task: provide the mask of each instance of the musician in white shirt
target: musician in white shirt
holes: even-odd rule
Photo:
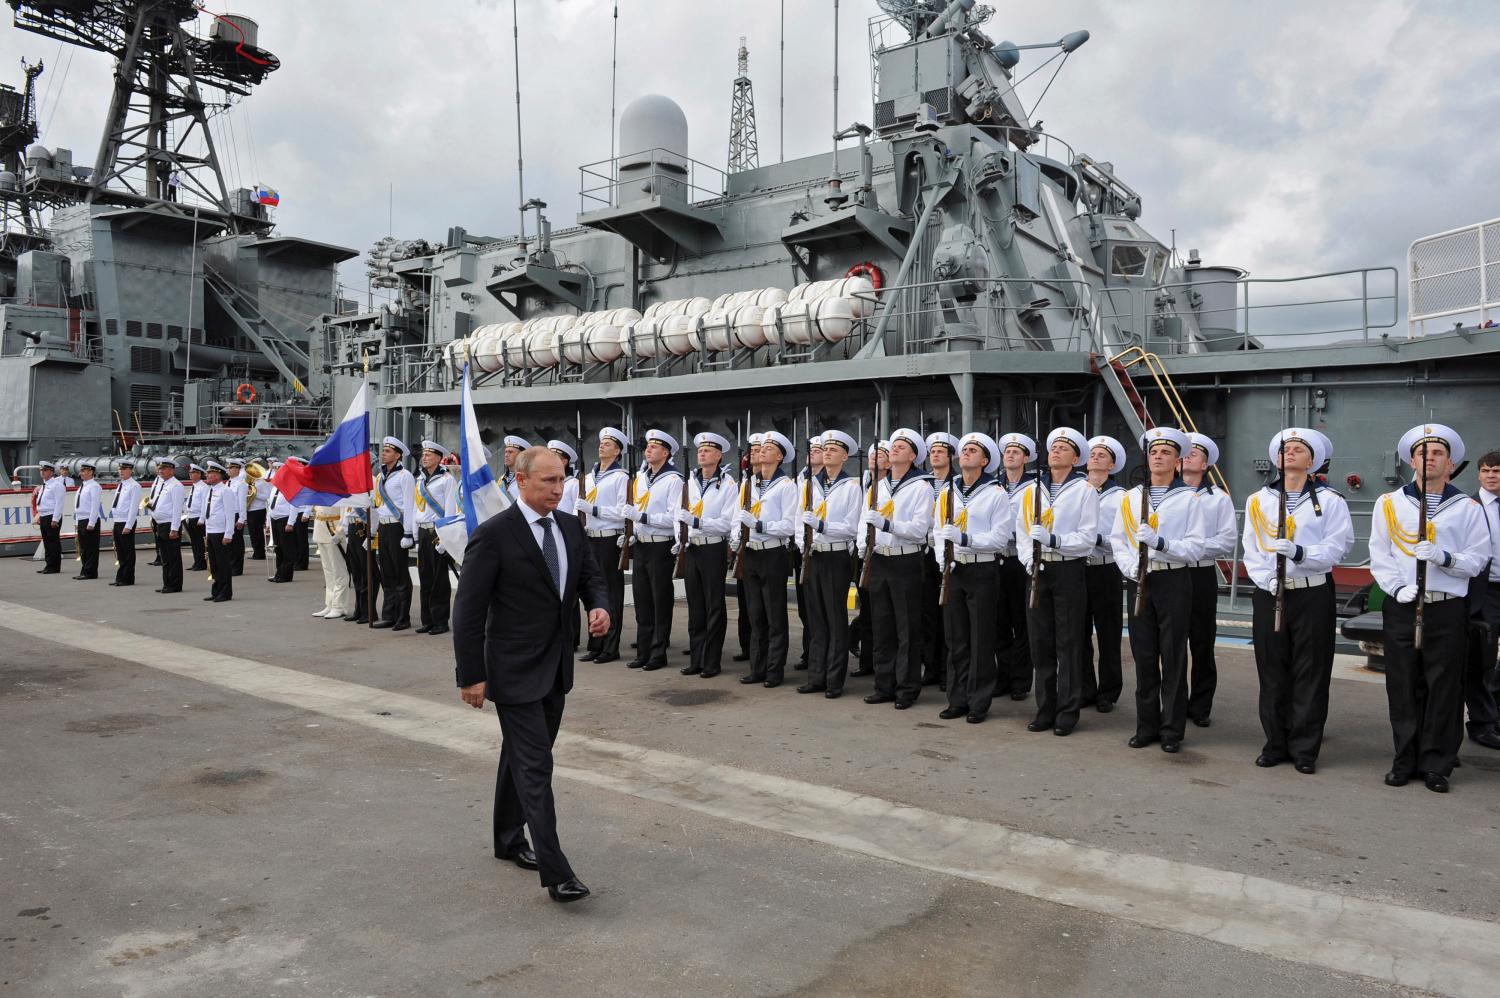
[[[176,477],[176,458],[162,457],[157,460],[158,478],[153,485],[154,498],[150,506],[150,516],[162,572],[162,586],[155,592],[166,594],[182,592],[183,572],[180,533],[184,503],[185,486]]]
[[[44,567],[38,570],[38,574],[60,574],[61,556],[60,532],[66,497],[66,489],[63,478],[57,473],[57,466],[53,461],[43,460],[39,462],[42,484],[37,488],[36,511],[44,552]]]
[[[109,517],[111,524],[117,570],[115,580],[108,585],[119,587],[133,586],[135,581],[136,549],[134,533],[137,521],[141,514],[141,484],[134,478],[135,458],[126,457],[117,460],[119,479]]]
[[[76,497],[74,513],[76,537],[75,542],[80,562],[79,574],[73,577],[76,581],[97,579],[101,519],[104,515],[101,486],[96,479],[96,470],[94,464],[79,464],[80,483]]]

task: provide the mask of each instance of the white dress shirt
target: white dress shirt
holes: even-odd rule
[[[262,491],[267,492],[267,515],[269,520],[286,521],[290,524],[296,524],[302,517],[304,512],[302,508],[293,505],[288,498],[277,489],[274,484],[268,485],[263,482],[261,486]],[[283,529],[289,524],[277,524]]]
[[[1489,558],[1490,540],[1480,503],[1449,484],[1445,489],[1436,511],[1428,520],[1432,541],[1444,554],[1443,560],[1430,563],[1426,576],[1427,591],[1466,596],[1469,580],[1481,572]],[[1422,538],[1417,537],[1418,499],[1415,483],[1384,495],[1377,501],[1373,510],[1369,546],[1372,574],[1383,591],[1394,597],[1403,587],[1416,586],[1414,545]]]
[[[221,481],[218,485],[208,486],[204,507],[205,538],[232,537],[237,524],[236,492],[231,485]]]
[[[56,520],[61,518],[65,506],[66,492],[64,481],[60,476],[55,475],[39,485],[39,493],[37,503],[37,515],[39,519],[43,516],[51,516]]]
[[[1084,558],[1095,549],[1098,533],[1099,494],[1082,472],[1074,471],[1058,486],[1055,498],[1049,485],[1041,488],[1042,524],[1050,533],[1050,541],[1043,545],[1043,556],[1054,555],[1064,559]],[[1011,501],[1016,515],[1015,539],[1021,561],[1030,571],[1035,544],[1028,538],[1034,515],[1038,482],[1033,480],[1014,494]]]
[[[379,524],[401,523],[405,535],[415,538],[416,534],[415,501],[415,478],[405,467],[398,464],[392,470],[382,467],[377,477],[375,495]]]
[[[1500,584],[1500,497],[1481,488],[1477,496],[1490,538],[1489,554],[1490,558],[1488,581]]]
[[[236,525],[243,527],[247,520],[246,514],[247,510],[246,506],[249,483],[243,472],[225,483],[232,494],[232,499],[227,500],[233,508],[236,518]]]
[[[898,483],[890,474],[881,478],[876,485],[875,508],[884,519],[884,524],[876,530],[875,542],[878,554],[881,548],[894,548],[924,545],[930,535],[933,517],[933,495],[931,475],[913,467]],[[858,538],[860,553],[865,554],[864,548],[867,531],[861,528]]]
[[[108,517],[112,524],[122,525],[126,530],[133,530],[140,512],[142,487],[137,479],[121,479],[116,490],[113,504]]]
[[[831,480],[821,471],[813,480],[813,512],[819,521],[814,533],[814,544],[854,541],[858,535],[865,494],[857,479],[841,471],[837,478]]]
[[[559,512],[576,513],[578,494],[578,482],[576,476],[569,475],[564,479],[563,493],[557,508]]]
[[[1016,511],[1016,495],[1028,483],[1035,480],[1036,476],[1034,472],[1023,471],[1021,477],[1013,483],[1002,468],[996,475],[996,482],[1004,489],[1010,502],[1012,510]],[[1018,557],[1017,539],[1013,533],[1011,542],[1003,549],[1002,554],[1007,557]],[[1108,545],[1108,536],[1105,534],[1105,544]]]
[[[689,538],[710,537],[724,540],[731,532],[731,525],[738,506],[739,491],[732,476],[721,466],[710,479],[704,480],[701,468],[695,469],[689,480],[689,512],[693,519],[689,526]]]
[[[1286,578],[1291,579],[1325,575],[1346,556],[1354,543],[1354,532],[1347,504],[1339,492],[1318,485],[1315,490],[1307,488],[1288,494],[1286,535],[1297,547],[1297,553],[1286,560]],[[1277,539],[1280,501],[1278,490],[1267,485],[1253,493],[1247,501],[1242,539],[1242,561],[1251,580],[1258,588],[1270,592],[1276,577],[1277,555],[1271,544]]]
[[[431,473],[424,471],[415,478],[416,490],[414,501],[415,520],[418,525],[433,525],[439,518],[449,515],[449,511],[454,508],[453,497],[456,491],[456,481],[446,472],[441,470]],[[560,505],[560,509],[570,513],[573,507]]]
[[[103,514],[102,503],[102,488],[95,478],[81,483],[77,493],[74,513],[75,523],[80,526],[86,525],[91,529],[97,527]]]
[[[1111,475],[1098,490],[1099,496],[1099,505],[1096,547],[1090,554],[1091,564],[1106,563],[1113,564],[1115,560],[1111,540],[1114,529],[1126,491]]]
[[[590,533],[622,530],[624,521],[612,514],[613,508],[625,503],[630,474],[618,462],[601,472],[597,466],[586,476],[582,510],[587,516],[587,529]]]
[[[1206,537],[1204,551],[1200,560],[1216,562],[1220,559],[1229,559],[1235,554],[1238,527],[1232,498],[1223,490],[1206,481],[1196,489],[1202,506]]]
[[[186,485],[187,495],[182,518],[186,520],[201,520],[203,513],[203,509],[209,487],[206,481],[200,479],[196,482],[191,482]]]
[[[543,538],[544,530],[551,530],[558,559],[560,585],[566,583],[569,562],[565,543],[559,526],[554,515],[541,513],[534,510],[523,501],[518,501],[518,505],[537,544],[539,550],[545,551]],[[540,526],[537,522],[545,516],[552,521],[549,527]]]
[[[181,481],[174,477],[162,479],[158,476],[156,488],[156,499],[152,507],[151,517],[154,524],[170,524],[170,532],[179,532],[183,511],[184,488]]]
[[[1125,577],[1135,581],[1138,577],[1140,545],[1136,540],[1143,502],[1148,508],[1148,521],[1159,537],[1149,551],[1150,571],[1154,572],[1168,566],[1191,565],[1202,560],[1207,534],[1204,518],[1204,505],[1198,492],[1178,478],[1170,485],[1155,506],[1150,506],[1150,497],[1144,485],[1129,490],[1123,499],[1111,538],[1116,563]]]
[[[947,503],[950,496],[953,503],[952,522],[961,532],[960,540],[954,545],[954,556],[999,555],[1014,542],[1015,519],[1009,495],[996,479],[988,475],[981,475],[971,487],[964,485],[962,476],[957,476],[939,497],[935,513],[935,530],[947,515]],[[934,543],[933,556],[940,567],[944,562],[946,544]]]
[[[664,464],[658,471],[652,472],[648,464],[637,471],[635,487],[635,525],[633,532],[635,539],[646,542],[656,542],[676,539],[677,532],[676,513],[681,507],[682,473],[670,464]]]

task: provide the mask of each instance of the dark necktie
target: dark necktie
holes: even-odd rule
[[[542,551],[544,562],[554,582],[555,587],[561,596],[562,584],[559,557],[555,539],[551,529],[553,521],[549,518],[543,517],[536,521],[543,531],[542,542]]]

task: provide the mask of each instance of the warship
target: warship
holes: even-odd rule
[[[835,121],[825,153],[761,164],[744,41],[733,82],[728,157],[723,168],[690,158],[688,119],[669,95],[635,95],[599,147],[612,154],[579,167],[575,224],[554,229],[545,202],[524,201],[519,236],[489,238],[452,224],[442,238],[381,239],[365,259],[372,286],[392,291],[395,304],[372,310],[339,300],[336,269],[353,251],[275,233],[255,190],[228,190],[215,160],[201,87],[241,97],[277,66],[247,18],[216,15],[201,38],[184,27],[199,14],[191,3],[10,1],[18,27],[115,55],[117,88],[93,169],[27,142],[31,87],[0,99],[7,128],[0,198],[21,227],[6,239],[0,459],[19,467],[58,453],[306,453],[367,377],[373,385],[378,435],[456,440],[466,375],[483,438],[576,439],[585,454],[599,426],[720,432],[741,447],[751,429],[776,428],[797,441],[826,426],[844,427],[866,445],[893,428],[1032,432],[1064,424],[1130,441],[1157,422],[1205,432],[1222,444],[1214,480],[1240,498],[1271,476],[1264,442],[1284,425],[1315,426],[1336,442],[1325,476],[1348,497],[1361,543],[1335,575],[1349,615],[1363,610],[1371,582],[1363,543],[1375,499],[1410,474],[1394,443],[1407,426],[1433,417],[1476,429],[1500,417],[1500,331],[1488,316],[1500,303],[1500,220],[1414,240],[1404,273],[1388,265],[1317,274],[1262,276],[1162,240],[1144,226],[1145,205],[1106,154],[1043,130],[1016,87],[1048,66],[1055,73],[1090,40],[1085,30],[1042,44],[998,40],[994,10],[971,0],[883,0],[868,25],[871,103],[861,121]],[[1226,617],[1248,610],[1248,586],[1236,559],[1221,565]],[[167,201],[169,167],[193,195]],[[196,127],[201,151],[190,155],[181,138]],[[31,221],[39,206],[53,209],[48,229]]]

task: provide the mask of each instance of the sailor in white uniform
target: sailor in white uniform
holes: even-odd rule
[[[620,564],[624,520],[615,513],[625,503],[631,474],[621,463],[630,442],[625,433],[616,427],[606,426],[598,431],[598,462],[585,478],[583,494],[575,509],[586,517],[585,531],[592,554],[606,580],[610,595],[610,631],[602,636],[591,636],[580,660],[604,663],[618,661],[624,602],[624,572]]]
[[[821,691],[828,700],[842,695],[848,671],[849,633],[847,602],[853,569],[852,553],[862,514],[864,497],[859,478],[849,473],[848,461],[860,448],[852,436],[840,430],[826,430],[821,436],[822,466],[811,480],[812,503],[801,515],[800,525],[807,554],[808,577],[804,584],[810,637],[808,656],[808,676],[797,692],[809,694]]]
[[[938,603],[941,586],[941,566],[934,558],[923,558],[922,685],[946,686],[948,652],[945,631],[945,613]],[[958,474],[958,459],[959,439],[950,433],[940,431],[928,434],[924,442],[927,447],[927,463],[931,473],[934,504],[941,502],[952,478]],[[934,546],[929,538],[929,551]]]
[[[136,525],[142,514],[142,487],[134,477],[135,458],[126,457],[118,460],[119,479],[108,518],[110,522],[117,569],[115,580],[108,585],[120,587],[133,586],[135,581],[136,549],[134,533]],[[146,501],[148,508],[151,499]]]
[[[671,463],[678,447],[676,439],[664,430],[651,429],[646,432],[645,461],[636,475],[633,506],[622,502],[613,513],[622,520],[630,518],[633,528],[632,559],[632,589],[637,629],[637,650],[630,667],[651,671],[665,667],[672,622],[674,561],[672,550],[677,534],[677,511],[681,506],[682,472]]]
[[[517,435],[507,435],[504,439],[503,461],[505,470],[499,484],[511,503],[519,502],[519,489],[514,469],[515,460],[523,452],[533,446],[528,440]]]
[[[1187,714],[1190,721],[1200,727],[1208,727],[1217,680],[1215,645],[1217,634],[1217,605],[1220,577],[1219,562],[1233,560],[1237,545],[1238,529],[1235,507],[1232,498],[1209,479],[1208,470],[1219,462],[1219,448],[1213,440],[1204,434],[1192,432],[1188,434],[1189,446],[1183,457],[1180,474],[1185,482],[1198,491],[1202,503],[1206,537],[1205,548],[1199,563],[1187,569],[1193,586],[1189,642],[1190,660]]]
[[[397,437],[387,436],[382,440],[380,473],[376,476],[375,501],[377,512],[377,544],[380,578],[384,593],[380,620],[373,623],[372,628],[409,629],[412,588],[409,567],[409,552],[415,545],[416,530],[415,509],[415,478],[402,462],[409,454],[409,447]]]
[[[720,674],[727,623],[726,606],[726,576],[729,534],[737,509],[738,494],[734,477],[722,460],[730,441],[715,432],[701,432],[694,437],[697,465],[689,479],[689,504],[677,512],[678,522],[688,527],[688,546],[684,561],[684,580],[688,606],[689,663],[680,673],[710,678]]]
[[[448,632],[451,590],[447,557],[438,549],[437,520],[456,512],[457,484],[442,463],[450,451],[435,440],[425,439],[421,442],[420,470],[415,479],[414,513],[417,526],[417,556],[420,624],[415,633],[441,635]]]
[[[757,474],[742,486],[749,498],[749,509],[743,508],[743,500],[735,515],[734,532],[749,529],[744,550],[740,550],[746,609],[750,618],[750,673],[739,680],[742,684],[762,683],[768,689],[783,683],[789,643],[786,583],[790,569],[788,546],[798,523],[800,492],[786,468],[796,457],[795,447],[787,436],[775,430],[763,433],[757,452]]]
[[[1095,671],[1094,646],[1086,639],[1083,646],[1084,658],[1082,706],[1094,706],[1099,713],[1110,713],[1121,694],[1123,686],[1121,649],[1123,638],[1123,579],[1115,564],[1110,539],[1125,492],[1116,477],[1126,467],[1127,451],[1120,441],[1110,436],[1095,436],[1089,440],[1088,479],[1100,495],[1096,546],[1088,557],[1085,572],[1088,601],[1088,616],[1098,651],[1098,665]]]
[[[1020,562],[1018,545],[1026,538],[1018,536],[1003,550],[1000,568],[1000,600],[1005,606],[996,640],[997,668],[997,688],[1000,693],[1009,693],[1013,701],[1024,701],[1031,695],[1033,673],[1027,617],[1029,582],[1026,567]],[[1038,459],[1037,444],[1028,434],[1013,431],[1002,434],[997,440],[1002,449],[1002,468],[996,479],[1006,491],[1014,511],[1018,492],[1036,478],[1036,472],[1027,470],[1027,466]]]

